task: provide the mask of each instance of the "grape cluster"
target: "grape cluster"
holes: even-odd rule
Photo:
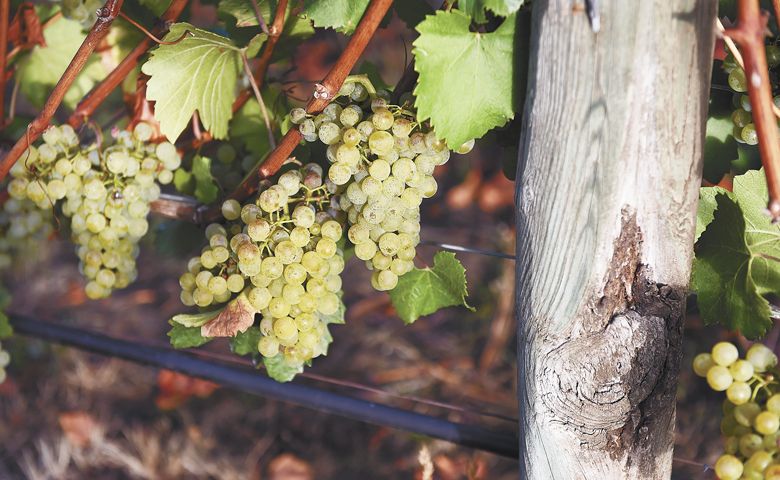
[[[738,64],[733,55],[729,53],[723,63],[723,69],[728,75],[728,85],[735,93],[733,99],[734,110],[731,116],[734,125],[733,136],[738,142],[756,146],[758,142],[758,137],[752,115],[752,110],[747,92],[748,86],[746,75],[744,71]],[[767,45],[765,50],[767,62],[770,71],[780,65],[780,47],[773,45]],[[780,107],[780,94],[774,97],[774,104]]]
[[[385,291],[394,289],[400,277],[414,268],[413,262],[420,239],[420,206],[423,199],[433,196],[438,189],[433,174],[435,167],[448,161],[450,153],[445,143],[437,139],[433,131],[415,121],[415,113],[406,106],[390,105],[384,96],[370,94],[361,83],[346,83],[335,101],[327,106],[322,113],[312,117],[300,108],[291,110],[290,118],[298,127],[307,142],[319,141],[327,145],[326,155],[329,162],[328,179],[340,187],[338,205],[347,215],[349,240],[355,245],[355,256],[364,261],[372,272],[371,283],[376,290]],[[463,147],[463,154],[473,146],[473,141]]]
[[[70,225],[72,239],[77,246],[77,254],[80,260],[80,270],[88,280],[85,290],[87,297],[94,299],[107,297],[113,289],[122,288],[130,284],[137,276],[135,259],[138,254],[138,243],[148,230],[147,216],[150,210],[150,203],[160,197],[160,184],[170,183],[174,177],[172,171],[180,166],[181,159],[174,146],[167,142],[155,145],[146,143],[153,133],[149,124],[139,123],[132,132],[118,132],[114,144],[102,149],[95,145],[83,149],[74,130],[67,125],[47,129],[43,135],[44,143],[37,147],[31,147],[11,171],[13,179],[7,188],[12,199],[32,201],[41,209],[51,209],[57,202],[62,201],[62,213],[71,219]]]
[[[708,384],[714,391],[726,391],[726,398],[723,405],[724,418],[721,423],[721,431],[726,438],[724,454],[717,460],[715,467],[716,474],[722,480],[753,479],[780,480],[780,389],[777,382],[777,356],[768,348],[761,344],[751,346],[744,359],[740,359],[737,347],[728,342],[720,342],[713,347],[710,353],[701,353],[694,358],[693,369],[696,374],[707,379]]]
[[[47,204],[47,208],[42,209],[27,198],[8,198],[0,209],[0,271],[9,268],[15,259],[33,256],[33,251],[40,241],[45,240],[53,231],[51,206]]]
[[[323,170],[318,164],[307,164],[301,168],[287,171],[279,177],[276,184],[266,186],[254,201],[241,206],[236,200],[226,200],[221,207],[226,225],[212,224],[205,229],[208,243],[199,256],[190,260],[187,272],[180,277],[181,299],[185,305],[196,305],[203,308],[228,302],[243,291],[252,307],[263,315],[259,325],[262,336],[258,345],[258,352],[268,359],[281,354],[288,363],[301,364],[322,354],[329,341],[326,317],[337,313],[341,304],[341,273],[344,268],[343,253],[339,245],[342,235],[341,223],[335,219],[337,212],[328,208],[335,186],[323,180]]]

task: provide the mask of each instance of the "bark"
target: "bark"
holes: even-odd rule
[[[675,392],[680,360],[685,298],[689,278],[714,38],[715,0],[599,0],[601,30],[594,34],[580,0],[542,0],[534,2],[529,78],[517,178],[517,293],[521,466],[522,479],[659,479],[671,477]]]

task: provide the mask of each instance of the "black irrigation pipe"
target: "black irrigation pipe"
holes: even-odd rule
[[[517,459],[519,454],[518,438],[515,433],[491,430],[480,426],[452,422],[439,418],[364,400],[354,398],[295,383],[278,383],[254,371],[204,360],[182,351],[142,345],[79,329],[20,316],[12,315],[11,322],[17,333],[50,341],[105,355],[172,370],[212,381],[225,386],[275,400],[287,402],[319,411],[373,424],[395,428],[444,440],[464,446],[494,453],[503,456]]]

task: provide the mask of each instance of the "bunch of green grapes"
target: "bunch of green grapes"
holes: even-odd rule
[[[437,183],[433,176],[434,168],[449,161],[450,153],[445,143],[437,139],[433,131],[415,121],[415,115],[409,105],[390,105],[383,96],[370,95],[361,83],[345,83],[338,98],[324,109],[322,113],[312,117],[299,108],[290,112],[291,122],[296,123],[305,140],[312,142],[318,140],[327,145],[328,177],[333,184],[341,187],[338,205],[347,214],[349,239],[355,246],[355,256],[365,261],[368,268],[372,271],[371,283],[376,290],[385,291],[394,289],[400,277],[414,268],[413,262],[420,239],[420,206],[423,199],[432,197],[437,192]],[[473,141],[465,145],[460,153],[466,153],[473,145]]]
[[[724,417],[721,423],[721,430],[725,438],[725,451],[716,462],[715,471],[720,480],[754,479],[759,480],[780,480],[780,386],[778,382],[777,357],[770,349],[761,344],[755,344],[750,347],[744,359],[740,359],[737,347],[728,342],[720,342],[713,347],[710,353],[701,353],[694,358],[693,367],[696,374],[707,379],[707,383],[713,390],[726,392],[723,408]]]
[[[344,268],[343,253],[339,245],[342,235],[342,225],[334,218],[338,213],[329,208],[332,188],[322,182],[323,169],[317,164],[307,164],[301,168],[284,172],[275,183],[262,190],[255,200],[242,206],[236,200],[226,200],[221,207],[226,225],[212,224],[206,228],[207,246],[203,248],[201,255],[190,260],[187,272],[180,277],[181,299],[186,306],[196,305],[203,308],[226,303],[243,291],[251,305],[263,316],[259,326],[262,336],[258,345],[258,352],[268,359],[281,354],[288,363],[301,364],[324,353],[329,341],[326,318],[339,310],[342,282],[340,274]]]
[[[113,289],[124,288],[137,277],[135,260],[138,254],[138,243],[148,230],[147,216],[150,210],[150,203],[160,197],[160,184],[171,183],[173,176],[172,171],[180,166],[181,158],[171,143],[147,144],[153,131],[148,124],[139,123],[132,132],[119,132],[113,145],[103,148],[94,145],[83,148],[72,128],[66,125],[47,129],[43,135],[44,143],[28,150],[19,164],[12,171],[13,178],[8,187],[10,196],[15,199],[28,199],[41,208],[50,207],[61,201],[63,214],[70,218],[71,235],[80,261],[80,270],[88,280],[85,290],[88,297],[94,299],[107,297]]]
[[[747,92],[748,86],[746,75],[744,71],[738,64],[732,54],[728,53],[723,63],[723,69],[728,75],[728,85],[735,93],[733,99],[734,110],[731,117],[734,125],[733,136],[738,142],[755,145],[759,142],[752,116],[752,110]],[[780,47],[773,45],[767,45],[765,50],[768,66],[770,70],[780,65]],[[774,97],[774,104],[780,107],[780,94]]]
[[[103,6],[104,2],[101,0],[62,0],[61,5],[61,9],[64,17],[81,23],[83,27],[88,28],[94,24],[97,18],[97,11]]]
[[[0,208],[0,271],[11,267],[15,259],[31,257],[39,242],[49,237],[53,231],[51,206],[42,209],[27,198],[8,198]]]

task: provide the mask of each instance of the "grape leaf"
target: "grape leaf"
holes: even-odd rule
[[[171,318],[171,322],[179,324],[186,327],[200,327],[216,317],[216,316],[225,308],[207,312],[201,312],[193,314],[178,314]]]
[[[212,338],[204,337],[202,336],[200,327],[186,327],[176,322],[170,321],[169,323],[172,327],[168,334],[172,346],[177,349],[197,347],[202,345],[212,340]]]
[[[197,155],[193,157],[192,174],[195,180],[195,184],[194,195],[199,201],[205,204],[213,203],[217,198],[219,193],[219,189],[211,172],[211,159],[204,156]]]
[[[10,323],[8,316],[4,313],[0,311],[0,339],[4,339],[10,337],[13,333],[13,329]]]
[[[693,269],[691,286],[696,291],[700,311],[705,322],[709,324],[720,322],[732,329],[740,331],[749,338],[761,337],[772,326],[769,304],[763,295],[780,294],[780,225],[773,225],[764,213],[768,196],[763,171],[751,171],[735,178],[733,195],[718,192],[715,197],[716,207],[713,220],[699,239]]]
[[[447,252],[438,252],[434,257],[434,268],[415,269],[399,278],[398,284],[390,293],[391,300],[400,318],[407,324],[411,324],[421,316],[433,313],[444,307],[461,305],[473,310],[466,301],[467,289],[465,270],[454,254]]]
[[[231,350],[238,355],[246,355],[254,353],[258,353],[258,343],[262,335],[260,329],[256,327],[251,327],[244,332],[239,332],[230,340]]]
[[[234,337],[237,333],[246,331],[253,325],[256,313],[258,312],[249,301],[245,293],[242,293],[229,302],[225,308],[218,312],[218,316],[201,325],[201,334],[205,337]]]
[[[364,12],[368,5],[370,0],[305,0],[304,5],[304,10],[306,14],[312,21],[315,27],[328,28],[332,28],[341,33],[350,34],[352,33],[362,17]]]
[[[266,126],[257,100],[253,97],[249,99],[243,107],[236,113],[234,118],[230,123],[229,135],[231,139],[236,140],[245,146],[248,151],[258,156],[264,156],[271,150]],[[271,124],[275,134],[280,134],[275,127],[280,119],[286,116],[288,109],[284,97],[280,98],[281,91],[277,89],[264,88],[262,92]]]
[[[235,18],[237,27],[259,26],[256,14],[250,0],[220,0],[218,7],[218,14],[223,15],[229,15]],[[267,23],[271,22],[273,13],[267,1],[258,0],[258,7],[264,19]]]
[[[196,109],[204,126],[217,139],[225,138],[228,132],[228,123],[232,115],[232,106],[238,74],[242,67],[241,52],[229,39],[194,27],[186,23],[175,23],[165,37],[166,42],[180,38],[185,31],[191,32],[190,36],[172,45],[161,45],[152,51],[149,60],[142,66],[142,72],[151,77],[147,84],[147,97],[155,102],[154,115],[160,126],[162,132],[171,142],[175,141],[188,124]]]
[[[525,0],[458,0],[458,8],[468,14],[478,23],[485,23],[487,19],[485,12],[486,9],[491,11],[497,15],[506,17],[515,12],[525,3]]]
[[[514,116],[514,66],[513,57],[515,37],[515,16],[507,18],[496,31],[489,33],[470,32],[470,17],[457,10],[439,11],[416,26],[420,36],[414,43],[415,70],[420,74],[414,92],[416,97],[417,115],[420,122],[429,119],[439,138],[445,138],[449,146],[454,149],[471,139],[479,138],[492,128],[503,125]]]
[[[718,183],[724,174],[729,172],[731,168],[731,162],[738,159],[737,143],[732,134],[734,126],[729,114],[717,117],[712,116],[708,118],[706,126],[706,134],[704,146],[704,157],[703,177],[713,183]]]
[[[179,168],[174,172],[174,176],[173,183],[177,191],[184,194],[189,195],[195,194],[194,193],[196,183],[195,179],[192,173],[183,168]]]
[[[279,382],[289,382],[298,374],[303,372],[303,363],[289,363],[285,360],[284,355],[280,353],[274,357],[270,358],[264,358],[264,364],[267,372],[270,377]]]
[[[15,77],[24,96],[37,107],[41,107],[47,99],[49,94],[62,75],[81,44],[85,36],[79,22],[62,18],[46,26],[43,32],[47,47],[35,46],[32,51],[21,59],[15,73]],[[69,108],[73,108],[82,97],[94,86],[95,82],[104,76],[105,71],[95,57],[91,56],[87,64],[66,93],[63,103]]]
[[[698,241],[701,235],[712,221],[714,217],[716,206],[715,196],[721,193],[730,194],[727,190],[717,186],[715,187],[704,187],[700,188],[699,202],[697,212],[697,219],[695,233],[695,238],[694,242]]]

